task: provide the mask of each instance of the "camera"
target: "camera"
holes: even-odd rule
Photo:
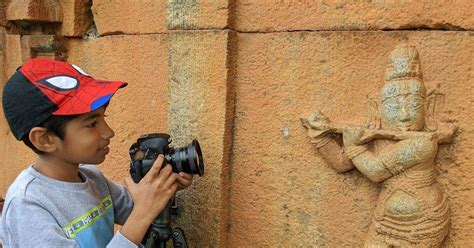
[[[172,141],[169,134],[161,133],[144,134],[138,138],[137,142],[132,144],[129,150],[129,152],[131,159],[130,173],[133,180],[137,183],[142,179],[151,168],[154,162],[158,157],[159,154],[163,154],[165,159],[165,163],[170,164],[174,173],[184,172],[190,174],[197,174],[202,177],[204,173],[204,164],[200,145],[197,140],[193,140],[190,144],[185,147],[174,148],[169,146]]]

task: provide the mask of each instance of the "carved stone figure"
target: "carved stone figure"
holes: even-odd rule
[[[380,101],[370,100],[368,106],[370,117],[365,126],[344,125],[332,123],[319,111],[314,112],[308,119],[301,118],[303,125],[308,128],[308,134],[316,148],[330,166],[341,172],[350,170],[354,167],[371,181],[381,183],[381,190],[369,230],[365,247],[439,247],[446,236],[449,228],[449,208],[446,196],[436,181],[437,173],[434,163],[439,144],[451,142],[457,128],[451,124],[438,124],[434,118],[436,101],[441,95],[435,91],[427,93],[424,85],[417,50],[413,47],[403,44],[391,52],[384,85],[380,97]]]

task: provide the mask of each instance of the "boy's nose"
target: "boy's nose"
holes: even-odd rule
[[[114,132],[106,122],[102,131],[102,137],[105,139],[110,139],[110,138],[114,137],[115,133]]]

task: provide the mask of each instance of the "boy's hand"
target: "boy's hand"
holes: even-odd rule
[[[133,181],[131,177],[127,178],[125,181],[125,186],[129,191],[134,202],[134,207],[133,212],[137,211],[143,214],[143,217],[151,221],[155,219],[158,214],[164,209],[171,197],[173,197],[177,190],[178,189],[177,174],[172,172],[172,168],[170,165],[166,165],[161,169],[164,159],[163,155],[160,155],[154,163],[152,167],[146,175],[141,180],[138,184]]]
[[[170,199],[176,192],[178,188],[178,184],[176,180],[178,176],[177,174],[172,172],[172,167],[169,165],[162,167],[164,160],[164,156],[160,155],[154,163],[152,167],[146,175],[141,180],[137,185],[130,177],[125,180],[125,185],[128,190],[129,191],[134,202],[134,206],[130,215],[120,231],[124,236],[135,244],[139,244],[142,240],[151,223],[166,206]]]
[[[181,171],[178,175],[177,180],[178,186],[178,190],[180,190],[184,189],[188,187],[192,184],[193,180],[193,175],[191,174],[189,174],[182,172]]]

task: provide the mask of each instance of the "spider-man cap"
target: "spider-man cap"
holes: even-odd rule
[[[48,118],[53,115],[75,115],[82,114],[94,111],[106,104],[118,89],[127,85],[127,83],[118,81],[106,81],[94,79],[77,66],[69,63],[48,59],[36,58],[29,60],[15,72],[13,76],[7,81],[3,91],[3,107],[5,116],[14,135],[18,140],[22,140],[33,127],[37,126]]]

